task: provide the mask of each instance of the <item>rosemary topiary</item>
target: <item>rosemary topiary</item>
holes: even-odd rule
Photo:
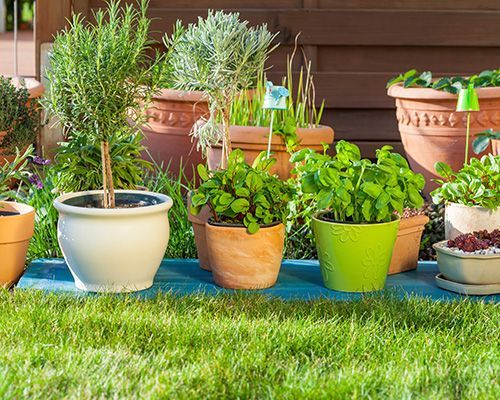
[[[29,101],[29,93],[27,89],[23,87],[17,88],[13,85],[10,78],[0,76],[0,144],[1,152],[8,154],[15,152],[16,147],[23,148],[30,144],[35,142],[38,128],[39,128],[39,113],[34,103]]]
[[[131,3],[122,7],[120,1],[109,2],[107,9],[97,11],[94,15],[95,23],[88,23],[78,15],[73,16],[70,26],[55,37],[53,48],[49,56],[50,66],[46,73],[50,85],[43,103],[44,107],[60,121],[67,136],[72,137],[83,135],[101,147],[104,200],[104,207],[114,207],[114,187],[111,164],[110,142],[116,139],[141,134],[140,125],[146,122],[145,110],[160,84],[162,57],[158,52],[153,60],[148,54],[152,43],[148,35],[150,21],[146,16],[148,1],[142,0],[137,11]]]
[[[197,24],[190,24],[175,42],[175,50],[172,54],[171,59],[173,86],[178,89],[190,91],[197,90],[207,93],[209,100],[210,116],[207,122],[196,129],[194,133],[202,150],[205,154],[208,147],[222,140],[222,152],[221,167],[225,167],[231,148],[231,142],[229,133],[230,115],[230,110],[233,99],[237,93],[252,86],[255,82],[258,71],[262,69],[269,54],[274,48],[270,48],[272,40],[275,36],[268,31],[265,23],[259,27],[248,27],[248,21],[239,21],[239,13],[225,13],[221,11],[214,12],[209,10],[206,18],[199,18]],[[167,47],[172,47],[172,40],[166,37],[164,41]],[[223,133],[218,126],[218,120],[223,120]]]

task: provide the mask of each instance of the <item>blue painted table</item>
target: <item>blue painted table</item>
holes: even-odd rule
[[[294,299],[307,299],[325,298],[340,300],[358,299],[365,295],[354,293],[346,293],[329,290],[323,286],[317,260],[285,260],[282,265],[277,284],[271,288],[257,291],[258,293],[287,300]],[[139,296],[150,297],[154,296],[159,292],[169,292],[180,295],[205,293],[210,295],[235,292],[231,290],[222,289],[215,285],[210,272],[200,269],[197,260],[189,259],[164,259],[151,288],[134,294]],[[440,289],[436,286],[434,278],[438,272],[436,262],[420,262],[417,270],[389,276],[386,285],[386,292],[402,297],[415,296],[431,298],[437,300],[454,300],[467,297]],[[31,288],[45,290],[51,292],[68,292],[78,294],[86,294],[75,287],[71,273],[62,259],[39,259],[30,264],[18,284],[17,289],[26,289]],[[483,297],[475,296],[470,298],[479,300],[499,302],[500,295]]]

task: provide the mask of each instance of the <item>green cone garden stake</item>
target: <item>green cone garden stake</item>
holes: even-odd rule
[[[464,165],[468,164],[469,143],[470,131],[470,116],[472,111],[480,111],[479,105],[478,96],[473,84],[471,82],[466,89],[460,89],[456,109],[457,112],[467,112],[466,137],[466,141],[465,158]]]
[[[289,94],[289,90],[282,86],[274,86],[272,82],[268,81],[266,84],[266,91],[264,99],[263,109],[270,109],[271,111],[270,128],[268,142],[267,154],[267,158],[269,158],[271,153],[271,147],[273,130],[274,116],[275,110],[283,110],[287,109],[286,98]]]

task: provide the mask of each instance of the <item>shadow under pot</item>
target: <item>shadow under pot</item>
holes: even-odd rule
[[[25,204],[1,201],[0,204],[0,287],[9,287],[16,283],[23,273],[29,244],[34,232],[35,212],[34,208]]]
[[[172,206],[172,199],[166,195],[150,192],[127,190],[119,190],[115,192],[116,208],[102,208],[102,191],[94,191],[71,193],[58,197],[53,203],[59,213],[58,228],[58,240],[66,262],[73,276],[78,289],[96,292],[131,292],[149,288],[164,256],[169,239],[169,228],[168,211]]]
[[[382,223],[358,223],[336,222],[330,218],[329,211],[324,211],[313,216],[312,226],[316,242],[321,273],[325,286],[330,289],[346,292],[367,292],[380,290],[384,288],[395,242],[397,236],[399,224],[399,218],[395,216],[393,221]]]
[[[276,283],[281,265],[283,251],[284,247],[285,227],[281,222],[261,227],[255,234],[250,234],[243,225],[223,224],[214,222],[211,218],[206,225],[206,235],[210,264],[215,282],[219,286],[231,289],[262,289],[270,287]]]

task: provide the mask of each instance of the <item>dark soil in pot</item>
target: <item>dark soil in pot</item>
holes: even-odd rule
[[[120,209],[136,208],[150,206],[162,203],[160,199],[152,195],[140,193],[115,193],[115,208]],[[103,198],[102,194],[89,194],[71,198],[64,201],[64,204],[77,207],[88,208],[104,208],[103,203]]]
[[[0,209],[0,217],[13,216],[20,215],[20,213],[19,212],[11,211],[1,211]]]

